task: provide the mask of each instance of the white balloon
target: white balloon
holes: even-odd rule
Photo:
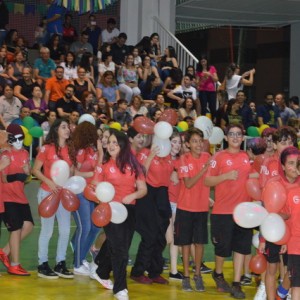
[[[96,124],[95,118],[91,115],[89,114],[85,114],[81,115],[78,121],[78,125],[79,124],[85,121],[89,122],[94,125]]]
[[[69,190],[75,194],[79,194],[83,192],[86,186],[86,180],[81,176],[71,176],[64,185],[64,188]]]
[[[213,124],[211,120],[208,117],[204,116],[198,116],[194,123],[194,127],[198,128],[199,129],[203,132],[204,136],[204,139],[210,139],[208,138],[212,135],[213,129]]]
[[[171,136],[173,132],[173,129],[171,125],[167,122],[163,121],[159,121],[159,122],[155,124],[154,128],[154,132],[157,137],[161,139],[169,139]]]
[[[63,160],[57,160],[51,165],[50,174],[51,178],[55,184],[59,185],[60,186],[64,186],[70,176],[70,168],[68,164]]]
[[[171,150],[171,143],[169,139],[162,139],[154,135],[152,143],[153,144],[157,145],[159,148],[159,153],[156,155],[159,157],[165,157],[170,154]]]
[[[113,201],[109,203],[109,204],[111,208],[112,212],[111,222],[117,224],[123,223],[127,218],[128,214],[128,212],[126,208],[123,204],[118,202]]]
[[[259,246],[259,232],[257,232],[257,233],[253,235],[252,240],[252,244],[257,250]]]
[[[242,202],[235,207],[233,214],[234,221],[240,226],[244,228],[253,228],[261,225],[262,223],[268,215],[268,214],[267,210],[263,207],[259,205],[252,202]]]
[[[209,138],[209,140],[210,144],[214,145],[221,144],[224,138],[224,133],[222,129],[218,127],[213,127],[212,134]]]
[[[285,222],[282,218],[282,217],[275,213],[270,213],[260,226],[260,229],[261,233],[266,240],[270,242],[275,243],[282,239],[285,234],[286,228]]]
[[[115,192],[114,186],[111,183],[107,182],[102,182],[98,184],[95,191],[97,197],[99,201],[104,202],[110,202],[114,198]]]

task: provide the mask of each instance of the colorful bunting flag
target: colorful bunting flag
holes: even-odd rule
[[[19,13],[24,15],[24,4],[16,3],[14,5],[14,14],[15,14]]]

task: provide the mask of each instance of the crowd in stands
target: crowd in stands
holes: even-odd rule
[[[78,32],[72,24],[72,14],[63,14],[63,9],[49,0],[48,14],[35,29],[35,46],[39,51],[39,55],[31,66],[28,60],[28,50],[17,29],[10,29],[0,43],[0,128],[7,131],[13,138],[9,142],[14,151],[8,153],[6,147],[0,158],[0,170],[9,168],[12,159],[27,161],[20,171],[15,164],[12,172],[29,174],[28,155],[18,143],[25,138],[18,125],[23,125],[23,119],[30,115],[47,134],[43,146],[37,150],[33,173],[42,183],[38,196],[38,203],[59,189],[49,176],[51,164],[60,157],[89,183],[97,184],[105,179],[113,183],[117,191],[116,201],[124,203],[128,211],[128,219],[122,224],[108,224],[104,229],[101,248],[90,265],[85,259],[99,232],[92,223],[90,217],[95,205],[80,194],[80,209],[73,214],[78,229],[71,240],[74,250],[74,274],[90,276],[112,291],[117,299],[129,299],[126,278],[126,268],[130,244],[135,230],[143,237],[131,273],[131,279],[144,284],[168,284],[167,280],[161,276],[163,265],[162,253],[168,241],[171,251],[170,279],[182,280],[182,290],[191,291],[189,272],[190,247],[194,249],[195,274],[193,278],[196,290],[202,293],[205,289],[201,274],[210,271],[202,262],[204,245],[208,243],[207,226],[209,206],[213,206],[212,231],[216,257],[216,267],[212,274],[219,291],[230,293],[234,298],[245,299],[241,284],[251,280],[249,268],[242,266],[246,256],[251,254],[252,231],[239,228],[232,220],[234,206],[248,198],[245,191],[241,191],[250,175],[264,176],[252,171],[248,154],[240,149],[248,128],[268,125],[268,129],[262,137],[270,154],[277,164],[281,153],[268,148],[269,144],[295,146],[300,134],[300,109],[298,96],[286,99],[283,92],[266,92],[264,102],[256,107],[255,101],[247,98],[244,87],[253,85],[256,72],[254,68],[240,75],[240,66],[229,63],[224,80],[219,79],[218,71],[211,63],[207,54],[199,55],[199,65],[180,70],[180,58],[171,45],[162,50],[158,33],[151,33],[134,46],[126,45],[127,34],[119,31],[113,18],[107,19],[107,28],[102,30],[97,24],[95,14],[90,14],[87,25]],[[12,251],[32,229],[33,222],[24,191],[24,181],[13,175],[5,180],[3,191],[9,195],[14,188],[22,190],[21,201],[5,202],[4,221],[8,224],[8,217],[13,217],[19,204],[26,206],[26,213],[17,215],[21,225],[12,223],[10,243],[0,250],[0,259],[12,275],[30,275],[20,264],[18,251]],[[74,278],[65,263],[70,231],[70,214],[60,205],[57,216],[60,231],[56,265],[52,271],[48,263],[48,244],[52,235],[54,218],[42,218],[41,233],[39,239],[39,258],[38,276],[45,278]],[[172,148],[169,157],[158,158],[158,149],[132,126],[137,117],[146,117],[157,123],[168,108],[177,112],[177,122],[186,121],[189,128],[183,136],[175,128],[171,138]],[[212,156],[206,149],[203,133],[192,125],[200,115],[207,116],[224,131],[227,149]],[[264,296],[255,300],[274,299],[276,288],[270,283],[273,279],[272,269],[274,262],[270,258],[265,281]],[[223,277],[224,258],[230,256],[234,250],[234,278],[231,287]],[[182,247],[184,274],[177,271],[177,245]],[[77,124],[82,114],[91,114],[95,120],[95,126],[85,122]],[[293,292],[298,295],[300,278],[298,274],[292,284]],[[209,199],[209,190],[215,188],[215,204]],[[109,127],[119,122],[120,132]],[[223,231],[227,241],[217,240]],[[108,276],[112,270],[114,274],[114,285]],[[82,167],[86,159],[91,163],[89,168]],[[224,162],[230,160],[231,164],[225,167]],[[298,170],[295,182],[299,180],[299,165]],[[127,184],[129,189],[121,190]],[[228,191],[228,181],[232,187]]]

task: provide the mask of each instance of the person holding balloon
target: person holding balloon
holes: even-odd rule
[[[41,182],[41,185],[37,196],[39,205],[48,195],[53,194],[59,197],[60,185],[68,179],[70,171],[69,169],[76,165],[76,158],[75,151],[70,139],[70,131],[68,122],[63,119],[56,119],[51,127],[44,144],[40,149],[35,161],[32,172]],[[41,217],[41,229],[38,244],[38,259],[39,263],[38,270],[38,276],[42,278],[51,279],[60,277],[65,278],[73,278],[73,273],[69,271],[66,265],[66,254],[69,240],[71,215],[60,203],[57,210],[51,217],[47,218]],[[59,232],[56,256],[56,264],[53,271],[50,267],[48,261],[49,242],[53,234],[54,222],[55,218],[57,219]],[[51,166],[59,160],[64,160],[68,166],[63,165],[58,171],[51,175]]]
[[[225,139],[228,143],[228,148],[215,154],[211,161],[211,165],[208,170],[205,180],[205,184],[210,187],[215,187],[215,201],[211,217],[211,237],[215,250],[215,269],[212,274],[212,276],[216,283],[218,291],[230,293],[233,298],[244,299],[245,295],[241,288],[240,281],[242,274],[243,263],[245,256],[251,253],[252,230],[238,226],[233,219],[233,210],[239,203],[251,200],[250,199],[244,187],[251,171],[250,161],[246,152],[239,149],[244,139],[244,129],[241,125],[233,124],[227,127],[225,133]],[[224,278],[223,271],[223,266],[225,258],[231,256],[233,251],[234,279],[231,288]]]
[[[20,265],[20,253],[21,241],[29,235],[33,227],[33,220],[29,204],[24,191],[24,183],[29,175],[30,173],[29,154],[23,147],[24,134],[21,127],[16,124],[10,124],[7,128],[7,132],[10,134],[9,141],[11,148],[3,152],[0,157],[0,161],[9,160],[9,163],[3,171],[2,169],[2,192],[1,197],[4,204],[4,209],[3,220],[9,233],[9,241],[0,252],[0,258],[7,268],[7,272],[12,275],[27,276],[31,275]],[[10,263],[8,258],[9,254],[11,259]]]
[[[115,189],[115,194],[112,201],[124,204],[128,213],[126,220],[119,224],[118,220],[111,221],[104,228],[106,235],[106,241],[103,245],[99,253],[104,252],[103,249],[107,248],[108,251],[105,256],[100,257],[99,263],[99,267],[96,272],[102,285],[109,289],[113,289],[114,296],[118,299],[129,299],[126,278],[126,270],[128,259],[128,254],[135,228],[135,203],[143,200],[136,200],[144,197],[147,193],[147,187],[145,181],[143,168],[131,151],[129,140],[125,134],[116,130],[111,130],[111,134],[108,139],[107,150],[103,163],[96,167],[95,175],[93,181],[98,183],[104,181],[111,183]],[[114,280],[114,284],[112,285],[109,279],[109,274],[113,270]],[[101,202],[101,194],[99,198]]]
[[[72,213],[77,227],[72,239],[72,243],[74,251],[74,274],[90,276],[90,270],[89,265],[85,259],[96,237],[99,232],[99,228],[94,225],[91,220],[91,215],[95,207],[95,203],[86,199],[83,193],[76,194],[80,201],[80,205],[78,210]],[[94,174],[94,170],[97,164],[102,162],[103,156],[103,151],[101,141],[98,139],[97,130],[95,126],[89,122],[84,121],[78,125],[72,135],[72,138],[75,150],[77,153],[76,159],[78,163],[74,174],[84,177],[87,184],[91,183]]]

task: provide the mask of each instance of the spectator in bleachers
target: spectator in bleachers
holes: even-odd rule
[[[57,117],[57,115],[55,111],[51,111],[49,109],[46,113],[46,118],[47,120],[41,124],[41,128],[42,128],[44,132],[49,132],[50,128],[56,119]]]
[[[165,79],[163,86],[163,93],[166,95],[171,91],[177,86],[181,84],[183,77],[183,75],[181,69],[174,69],[170,71],[170,76]],[[166,103],[170,104],[172,103],[172,99],[169,99],[167,96],[166,99]]]
[[[56,64],[55,63],[50,57],[50,50],[46,47],[41,47],[40,50],[40,55],[41,57],[36,59],[34,63],[34,77],[37,81],[39,85],[43,87],[46,84],[47,80],[55,75]]]
[[[156,77],[160,79],[160,77],[157,69],[155,66],[151,66],[151,59],[149,55],[145,55],[143,59],[142,65],[138,68],[139,80],[145,83],[150,75],[154,75]],[[140,83],[141,85],[141,82]]]
[[[70,116],[73,111],[79,111],[78,106],[79,102],[76,101],[74,97],[74,93],[75,89],[74,85],[70,84],[68,84],[65,89],[65,92],[62,98],[58,99],[56,105],[56,109],[59,117],[62,118],[69,118]]]
[[[156,33],[152,33],[150,37],[150,52],[147,54],[150,56],[151,60],[151,65],[157,66],[157,63],[160,61],[161,57],[161,48],[159,39],[159,35]]]
[[[184,101],[181,108],[178,110],[179,114],[180,121],[189,116],[190,117],[194,120],[197,118],[197,113],[195,108],[196,108],[195,104],[192,98],[187,97]]]
[[[5,38],[4,43],[6,45],[7,49],[8,52],[12,54],[16,51],[16,44],[18,37],[18,31],[15,29],[10,29],[7,34]]]
[[[163,84],[160,78],[161,77],[156,77],[155,74],[151,74],[147,79],[146,82],[144,81],[141,82],[139,86],[143,99],[148,100],[155,100],[157,95],[161,93]]]
[[[102,31],[101,35],[102,39],[102,43],[105,43],[112,44],[116,42],[119,34],[120,33],[118,29],[116,27],[116,22],[114,18],[109,18],[107,21],[107,28]]]
[[[16,97],[13,94],[13,89],[11,85],[7,84],[4,87],[4,95],[0,97],[0,115],[1,115],[4,122],[4,127],[6,128],[14,119],[18,118],[21,110],[22,104],[20,100]]]
[[[216,113],[216,105],[217,101],[216,92],[216,87],[215,85],[218,80],[217,69],[209,63],[208,58],[206,54],[202,54],[197,68],[196,76],[198,83],[199,98],[201,103],[201,115],[206,115],[208,112],[208,106],[211,114],[213,120]]]
[[[75,129],[78,123],[78,122],[80,115],[78,111],[76,110],[78,109],[75,110],[70,113],[69,120],[69,124],[71,133],[74,132]]]
[[[97,24],[96,20],[96,16],[94,14],[90,14],[89,19],[87,25],[84,29],[84,30],[88,35],[88,42],[92,45],[93,51],[91,51],[96,57],[97,53],[97,52],[100,47],[102,43],[101,36],[101,29]]]
[[[94,74],[93,61],[93,54],[89,52],[84,52],[82,56],[80,61],[78,65],[78,68],[82,68],[85,69],[86,73],[86,77],[93,83],[94,83],[94,78],[95,78]]]
[[[262,105],[259,105],[257,109],[257,118],[258,126],[262,126],[264,124],[268,125],[273,128],[278,128],[282,126],[282,121],[280,115],[279,108],[275,105],[274,104],[274,94],[269,92],[267,92],[264,97],[264,102],[266,102]]]
[[[112,44],[111,49],[113,60],[117,67],[121,67],[124,62],[125,62],[125,58],[129,52],[128,46],[126,45],[127,37],[126,33],[122,32],[123,33],[120,33],[116,42]]]
[[[93,53],[93,49],[92,45],[88,42],[89,36],[87,32],[86,31],[82,31],[81,33],[80,40],[78,41],[73,42],[70,47],[70,51],[71,51],[75,54],[76,58],[76,62],[79,63],[83,54],[83,53],[88,52]]]
[[[94,86],[90,79],[86,76],[86,71],[84,68],[80,67],[79,67],[77,71],[78,77],[75,79],[73,81],[75,88],[75,96],[77,99],[81,99],[83,94],[83,92],[88,91],[93,92],[93,94],[96,94],[96,91]]]
[[[16,83],[14,87],[14,96],[15,96],[20,99],[23,103],[27,101],[27,100],[31,98],[33,89],[36,86],[38,86],[38,83],[33,79],[32,74],[32,69],[28,67],[24,67],[22,73],[22,79],[19,79]]]
[[[45,100],[43,98],[43,94],[41,89],[40,86],[35,86],[34,88],[33,86],[32,96],[29,100],[25,102],[24,107],[26,107],[30,109],[30,113],[32,118],[33,118],[40,124],[42,124],[45,120],[46,122],[46,112],[48,111],[48,107]]]
[[[240,90],[239,90],[236,95],[237,103],[238,101],[240,113],[242,117],[242,123],[245,130],[247,130],[247,128],[251,126],[255,126],[255,124],[253,120],[252,111],[248,105],[246,99],[246,95],[244,91]]]
[[[132,53],[134,60],[134,64],[136,67],[140,67],[142,64],[142,60],[140,55],[139,50],[138,48],[134,47],[132,51]]]
[[[78,78],[76,62],[76,58],[73,52],[72,51],[68,51],[66,54],[64,61],[59,64],[64,68],[64,78],[68,80],[72,80]]]
[[[137,68],[133,65],[134,61],[133,56],[132,54],[128,54],[126,58],[125,65],[119,68],[118,73],[118,79],[117,77],[119,84],[120,92],[124,93],[124,97],[129,103],[131,100],[133,95],[139,95],[141,92],[139,88],[138,87],[138,75]]]
[[[288,119],[291,118],[295,118],[297,117],[296,114],[291,108],[287,107],[285,99],[285,95],[282,93],[277,93],[275,96],[275,105],[279,108],[280,116],[283,125],[287,125]]]
[[[46,18],[47,17],[43,17],[41,22],[39,24],[35,29],[34,33],[35,41],[33,48],[38,49],[44,45],[46,44],[47,40],[47,32],[46,27],[47,27],[45,23],[43,22]]]
[[[7,31],[5,26],[9,24],[9,12],[7,7],[4,1],[2,0],[0,0],[0,16],[1,14],[0,23],[0,45],[1,47],[3,43],[6,36]]]
[[[61,44],[60,39],[60,35],[59,35],[55,33],[55,34],[52,35],[47,45],[47,46],[50,51],[50,57],[58,66],[60,62],[64,60],[65,50]]]
[[[75,28],[72,24],[72,15],[68,13],[64,16],[63,30],[63,34],[62,39],[65,45],[67,45],[68,50],[70,46],[73,42],[75,42],[78,36],[77,32]]]
[[[25,117],[29,117],[31,115],[30,110],[28,107],[25,107],[23,106],[20,111],[20,113],[18,117],[19,118],[14,119],[11,123],[12,124],[16,124],[21,126],[25,126],[24,125],[23,121]],[[38,126],[38,124],[35,120],[34,125],[34,126]]]
[[[6,59],[7,54],[7,50],[6,46],[2,46],[0,49],[0,77],[4,79],[5,81],[9,79],[9,77],[7,73],[7,57]]]
[[[29,66],[25,59],[23,52],[20,50],[16,50],[16,51],[14,54],[14,61],[9,64],[8,67],[7,73],[10,78],[11,81],[15,83],[19,80],[22,79],[22,75],[23,71],[24,68]]]
[[[50,110],[55,110],[57,101],[63,97],[65,92],[65,90],[69,82],[67,79],[64,79],[64,71],[63,67],[59,66],[55,68],[55,75],[48,80],[46,84],[45,100]]]
[[[103,124],[107,124],[113,117],[113,110],[110,106],[107,99],[105,97],[101,97],[98,101],[97,107],[96,108],[96,112],[99,118]]]
[[[46,19],[42,21],[47,25],[47,32],[50,38],[53,34],[57,34],[61,36],[62,36],[63,30],[62,22],[62,18],[64,11],[65,10],[63,6],[57,5],[54,0],[47,0],[47,4],[49,5],[47,12]]]
[[[185,74],[190,74],[192,77],[192,86],[196,88],[197,88],[196,74],[194,66],[190,65],[189,64],[186,68]]]
[[[127,131],[132,122],[132,118],[128,112],[127,110],[128,104],[128,103],[125,99],[121,99],[117,101],[117,108],[114,112],[113,115],[113,119],[117,122],[121,124],[122,128],[123,131]]]
[[[100,82],[97,84],[96,89],[96,95],[97,99],[101,99],[99,98],[104,97],[108,100],[109,105],[112,107],[120,98],[119,88],[116,82],[114,74],[112,71],[106,71],[101,78]]]
[[[115,64],[112,60],[112,56],[111,52],[106,52],[102,54],[102,63],[101,61],[98,65],[98,72],[99,80],[100,82],[101,78],[106,71],[113,71],[111,72],[115,73]]]
[[[221,127],[224,131],[228,125],[238,125],[243,123],[242,115],[241,114],[240,110],[240,106],[237,100],[238,99],[231,99],[228,103],[225,114],[223,114],[221,121]]]
[[[102,61],[103,63],[102,55],[105,53],[110,53],[111,51],[111,45],[107,43],[103,43],[99,50],[98,49],[97,56],[97,61],[99,65]]]
[[[292,96],[289,100],[289,106],[292,110],[293,109],[296,114],[298,119],[300,119],[300,113],[299,98],[298,96]]]
[[[172,69],[176,69],[179,67],[176,55],[175,48],[172,46],[168,46],[165,50],[164,55],[161,59],[159,65],[159,70],[161,77],[163,81],[169,76],[170,76],[170,72]]]
[[[19,35],[16,43],[16,45],[17,51],[21,50],[24,56],[25,61],[28,62],[28,50],[27,46],[28,46],[26,41],[25,41],[24,37],[20,36]]]
[[[94,108],[98,105],[96,105],[94,100],[95,98],[93,93],[88,91],[84,91],[80,100],[81,103],[82,113],[87,113],[97,110]]]
[[[155,103],[155,104],[147,110],[149,110],[149,114],[151,118],[152,117],[157,109],[158,109],[162,112],[165,112],[163,111],[169,107],[165,105],[165,100],[163,94],[159,94],[156,96]]]
[[[143,99],[141,96],[137,95],[133,96],[130,104],[127,109],[128,112],[133,119],[135,116],[136,115],[142,115],[146,116],[148,115],[148,111],[147,107],[143,104]]]

